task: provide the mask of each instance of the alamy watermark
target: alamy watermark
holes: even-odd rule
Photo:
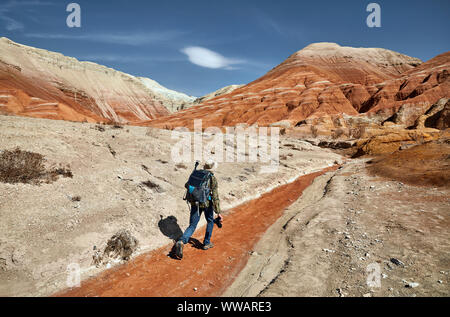
[[[366,272],[368,273],[366,281],[367,286],[371,288],[380,288],[381,286],[381,268],[379,264],[375,262],[370,264],[366,267]]]
[[[367,26],[371,28],[376,27],[378,28],[381,27],[381,8],[379,4],[377,3],[371,3],[367,5],[366,10],[367,12],[371,12],[367,17],[366,22]]]
[[[176,128],[172,132],[172,139],[178,140],[171,150],[171,159],[176,163],[186,163],[211,159],[218,163],[247,162],[261,162],[266,164],[261,167],[260,173],[273,173],[278,171],[279,161],[279,139],[280,129],[277,127],[258,127],[254,126],[246,127],[241,126],[235,127],[225,127],[225,134],[219,127],[214,127],[202,128],[202,120],[198,119],[194,121],[194,131],[190,132],[187,128],[183,127]]]
[[[67,274],[66,283],[67,287],[71,288],[74,287],[80,287],[81,281],[81,272],[80,265],[77,263],[71,263],[67,266],[66,270]]]
[[[77,3],[69,3],[66,8],[66,12],[70,12],[66,19],[66,25],[70,28],[76,27],[79,28],[81,27],[81,8],[79,4]]]

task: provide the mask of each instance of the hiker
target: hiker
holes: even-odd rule
[[[220,223],[223,218],[221,214],[219,200],[217,179],[211,171],[216,167],[217,163],[211,160],[207,160],[203,167],[203,170],[194,170],[185,186],[187,189],[187,193],[185,199],[191,204],[190,213],[190,224],[182,236],[177,242],[175,246],[175,253],[177,257],[181,259],[183,256],[183,248],[185,243],[186,245],[194,232],[200,219],[200,215],[204,213],[207,224],[202,250],[208,250],[214,246],[211,240],[212,233],[214,225],[214,212],[218,214],[218,219]],[[193,186],[188,186],[191,183],[203,189],[207,194],[205,199],[201,199],[200,190],[193,191]],[[198,167],[198,161],[195,166]],[[195,183],[196,179],[199,183]]]

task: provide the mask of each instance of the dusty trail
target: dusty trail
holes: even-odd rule
[[[300,177],[294,182],[279,187],[263,195],[259,198],[234,208],[226,214],[223,229],[214,228],[213,240],[215,247],[207,251],[196,248],[194,243],[185,246],[183,261],[175,260],[168,256],[173,245],[169,245],[140,256],[122,266],[108,270],[95,277],[82,282],[81,287],[60,292],[55,296],[165,296],[220,296],[232,282],[248,261],[250,251],[264,233],[282,214],[285,209],[299,198],[305,188],[309,186],[315,178],[338,167],[331,167],[321,171]],[[197,230],[193,240],[203,241],[204,227]]]

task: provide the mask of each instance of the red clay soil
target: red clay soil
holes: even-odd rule
[[[109,297],[116,296],[179,297],[184,296],[220,296],[232,282],[248,261],[249,255],[255,244],[266,231],[282,214],[285,209],[300,197],[304,189],[310,185],[315,178],[331,170],[336,170],[337,166],[300,177],[292,183],[278,187],[256,199],[236,207],[227,212],[221,230],[215,226],[212,241],[216,244],[214,248],[205,251],[195,247],[203,238],[205,228],[198,229],[193,237],[193,242],[184,247],[184,257],[181,261],[168,257],[173,245],[168,245],[140,256],[121,266],[103,272],[97,276],[82,282],[81,287],[66,290],[55,295],[64,297],[99,296]]]

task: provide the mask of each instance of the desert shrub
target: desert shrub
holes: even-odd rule
[[[108,241],[102,256],[101,255],[98,259],[94,258],[94,261],[97,260],[97,262],[106,262],[110,259],[129,260],[132,254],[138,249],[139,241],[127,230],[122,229],[112,236]]]
[[[79,196],[75,196],[71,198],[71,201],[74,202],[80,202],[81,201],[81,197]]]
[[[101,125],[97,125],[96,124],[95,129],[101,132],[104,132],[105,130],[105,128]]]
[[[110,126],[113,129],[121,129],[125,126],[123,124],[114,120],[109,120],[105,122],[102,124]]]
[[[110,125],[112,129],[122,129],[124,128],[123,125],[122,125],[118,123],[112,123],[114,124],[110,124]]]
[[[1,182],[13,184],[18,183],[33,184],[37,185],[43,182],[50,183],[57,180],[58,176],[69,177],[73,177],[72,173],[69,168],[70,167],[59,166],[55,168],[46,169],[44,164],[45,160],[42,154],[25,151],[17,148],[16,149],[3,151],[0,155],[0,180]]]
[[[351,138],[359,139],[364,136],[365,132],[365,127],[361,125],[358,125],[358,126],[350,128],[349,134]]]
[[[140,183],[148,188],[149,188],[158,193],[163,193],[165,190],[159,185],[149,180],[147,181]]]

